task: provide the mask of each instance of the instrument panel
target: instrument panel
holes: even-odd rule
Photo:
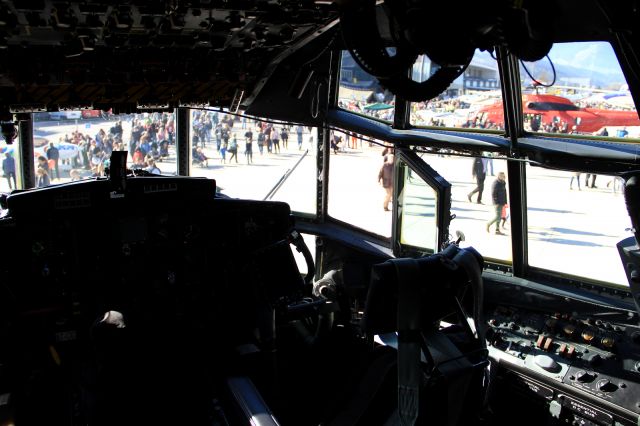
[[[623,313],[617,314],[610,313],[611,319],[581,315],[575,312],[529,312],[512,307],[498,306],[487,316],[489,352],[492,359],[506,369],[509,383],[545,402],[550,416],[574,424],[615,425],[637,425],[640,412],[640,327],[630,322],[633,316],[625,318]]]

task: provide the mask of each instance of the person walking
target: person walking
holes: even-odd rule
[[[233,134],[229,143],[228,150],[231,154],[230,159],[229,157],[229,162],[231,162],[231,160],[235,158],[235,162],[238,163],[237,156],[237,152],[238,148],[237,141],[235,134]]]
[[[393,176],[394,160],[394,156],[391,152],[384,157],[384,161],[380,169],[378,176],[378,181],[383,187],[385,191],[385,194],[383,202],[383,207],[384,211],[390,211],[388,204],[392,201],[393,187]]]
[[[581,191],[580,180],[581,174],[580,172],[576,172],[574,173],[573,173],[570,179],[570,190],[574,189],[573,188],[573,184],[575,178],[578,187],[578,191]]]
[[[53,171],[55,171],[56,177],[58,179],[60,179],[59,168],[59,149],[54,146],[53,142],[50,142],[49,146],[46,151],[47,159],[52,161],[52,165],[51,170],[52,169],[51,177],[53,180]]]
[[[503,207],[508,203],[506,187],[506,176],[504,172],[499,172],[497,178],[492,185],[492,199],[495,210],[495,215],[486,225],[487,232],[490,232],[491,225],[496,224],[495,234],[500,235],[504,235],[504,233],[500,231],[500,225],[502,218]]]
[[[2,168],[4,175],[7,180],[10,190],[17,189],[16,178],[16,170],[15,161],[10,152],[5,152],[5,157],[2,162]],[[13,187],[12,184],[12,179],[13,181]]]
[[[283,145],[284,150],[288,150],[288,142],[289,134],[287,128],[284,126],[283,126],[280,134]]]
[[[280,136],[275,127],[273,127],[271,133],[270,138],[271,136],[272,149],[273,153],[280,153]]]
[[[263,151],[266,138],[265,133],[259,129],[258,130],[257,143],[260,154],[261,155],[263,155]]]
[[[245,154],[247,162],[247,164],[251,164],[252,162],[252,143],[253,133],[249,128],[245,134]]]
[[[298,145],[298,149],[301,150],[302,149],[303,139],[303,127],[299,125],[299,126],[296,127],[297,139]]]
[[[484,182],[486,178],[486,168],[485,163],[483,159],[478,157],[479,158],[475,158],[472,167],[472,175],[476,180],[476,186],[467,196],[469,202],[472,202],[472,196],[476,193],[478,193],[477,200],[477,204],[482,204],[482,198],[484,187]]]

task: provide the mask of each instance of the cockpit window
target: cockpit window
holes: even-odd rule
[[[232,114],[221,111],[193,109],[190,114],[191,160],[190,176],[214,178],[220,191],[227,196],[256,200],[286,201],[294,212],[316,214],[316,166],[317,128],[288,123],[267,121],[240,114]]]
[[[19,136],[13,142],[13,144],[7,144],[4,138],[0,139],[0,161],[2,165],[0,172],[2,176],[0,179],[0,193],[8,192],[14,189],[21,189],[22,187],[21,177],[19,171],[21,170],[20,163],[19,147],[20,143]]]
[[[476,51],[473,58],[465,73],[454,81],[446,91],[433,100],[427,102],[411,103],[410,124],[417,126],[459,128],[470,128],[478,130],[504,130],[504,117],[500,81],[497,63],[488,52]],[[424,81],[438,69],[426,56],[422,55],[417,60],[412,69],[412,80],[419,82]]]
[[[109,159],[112,151],[128,151],[127,168],[145,170],[152,174],[177,175],[177,167],[175,147],[175,113],[158,113],[160,112],[115,115],[110,112],[95,110],[47,112],[33,114],[34,163],[35,167],[35,187],[41,187],[104,175],[105,168],[109,166]]]
[[[377,79],[366,72],[356,63],[348,51],[343,51],[342,56],[338,96],[338,106],[349,111],[365,115],[378,120],[388,122],[393,122],[395,107],[395,95],[381,86]]]
[[[393,150],[389,147],[384,147],[362,139],[356,134],[347,130],[340,131],[336,130],[330,132],[330,143],[331,147],[329,175],[328,212],[331,217],[386,238],[390,238],[392,233]]]
[[[528,236],[528,256],[530,265],[556,272],[615,284],[626,285],[627,281],[624,269],[621,263],[616,245],[620,241],[632,235],[628,230],[632,226],[625,206],[623,192],[624,182],[620,177],[552,170],[529,166],[526,170],[527,178]]]
[[[628,138],[640,138],[640,121],[627,83],[611,45],[606,42],[578,42],[574,43],[555,43],[548,57],[534,63],[525,62],[519,66],[523,97],[524,126],[527,131],[541,133],[568,134]]]

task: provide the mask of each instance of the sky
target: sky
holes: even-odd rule
[[[592,83],[605,86],[609,83],[621,88],[625,86],[625,79],[613,49],[608,42],[575,42],[573,43],[558,43],[554,44],[549,54],[550,58],[557,70],[559,78],[568,77],[593,77]],[[545,81],[551,78],[552,72],[548,59],[544,58],[534,63],[524,63],[533,75],[542,77]],[[495,65],[495,60],[491,58],[488,52],[476,51],[473,62],[484,65]]]
[[[621,70],[616,56],[610,44],[606,42],[581,42],[577,43],[555,43],[549,55],[555,64],[571,66],[580,68],[605,74],[621,74]]]

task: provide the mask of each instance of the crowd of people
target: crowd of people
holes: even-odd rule
[[[59,137],[58,146],[61,142],[78,146],[77,155],[69,159],[61,160],[60,151],[54,142],[50,142],[43,155],[38,156],[36,163],[36,187],[47,186],[57,179],[61,180],[60,167],[60,162],[68,162],[70,169],[69,176],[72,182],[87,176],[103,176],[111,155],[113,151],[128,151],[131,159],[129,166],[134,169],[143,169],[151,173],[160,174],[160,170],[155,163],[169,157],[169,146],[175,144],[175,126],[173,113],[155,113],[151,114],[136,114],[131,116],[130,131],[125,134],[122,120],[113,121],[111,126],[106,132],[102,127],[94,134],[88,131],[82,132],[78,129]]]
[[[311,146],[313,142],[312,127],[306,128],[300,125],[292,126],[286,123],[279,124],[253,120],[245,116],[241,116],[212,111],[193,111],[192,116],[192,144],[191,149],[193,165],[207,167],[214,157],[210,154],[212,150],[222,164],[233,163],[239,163],[238,158],[241,153],[247,165],[253,164],[254,156],[254,143],[257,147],[259,155],[279,154],[284,150],[288,151],[290,138],[292,142],[291,149],[302,150],[306,132],[310,135],[306,139]]]
[[[410,121],[412,125],[418,126],[456,128],[470,128],[488,130],[504,130],[504,120],[489,120],[469,103],[460,97],[450,97],[444,93],[434,99],[422,102],[412,102],[410,106]],[[524,114],[525,129],[532,132],[547,133],[582,134],[579,124],[566,122],[559,117],[551,122],[544,122],[540,114]],[[341,99],[338,104],[339,108],[370,116],[382,121],[393,122],[394,101],[388,101],[389,109],[380,110],[370,109],[374,104],[351,99]],[[609,110],[623,110],[627,109],[602,101],[579,100],[574,103],[579,107]],[[603,136],[628,137],[629,132],[626,128],[617,129],[611,135],[605,127],[594,135]],[[367,97],[367,101],[373,101],[372,96]],[[499,98],[494,99],[498,102]]]

